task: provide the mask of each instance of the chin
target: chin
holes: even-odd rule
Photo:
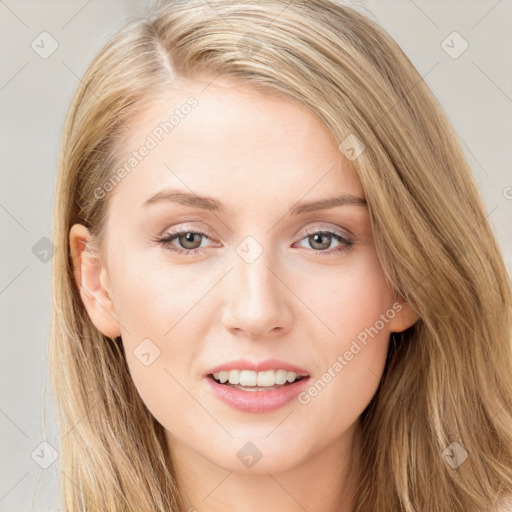
[[[228,452],[224,449],[220,450],[213,458],[211,452],[206,456],[216,465],[228,471],[243,474],[256,474],[267,475],[267,472],[276,473],[285,471],[300,464],[302,460],[306,458],[311,448],[311,442],[296,447],[289,443],[290,436],[280,436],[275,432],[269,435],[274,439],[267,437],[271,430],[263,432],[258,436],[249,436],[245,435],[241,438],[230,439]]]

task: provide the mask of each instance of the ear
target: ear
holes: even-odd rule
[[[396,293],[394,302],[391,309],[395,310],[395,315],[389,322],[391,332],[402,332],[416,323],[420,317],[416,311],[400,294]]]
[[[92,322],[99,331],[107,337],[114,338],[121,335],[120,327],[115,312],[110,285],[106,268],[102,266],[99,256],[90,249],[94,242],[87,228],[80,224],[73,224],[69,234],[69,242],[73,265],[74,278],[84,305]]]

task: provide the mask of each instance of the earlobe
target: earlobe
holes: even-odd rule
[[[395,298],[392,308],[396,312],[394,318],[389,322],[391,332],[402,332],[404,331],[416,323],[420,317],[413,307],[401,296]]]
[[[74,279],[87,312],[92,322],[101,333],[108,337],[114,338],[121,335],[119,323],[115,312],[110,283],[107,270],[101,263],[100,258],[89,249],[93,241],[88,229],[80,224],[74,224],[71,229],[69,235],[69,245],[72,258]]]

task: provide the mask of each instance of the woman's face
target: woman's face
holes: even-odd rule
[[[124,144],[127,165],[119,183],[103,186],[102,190],[114,189],[109,211],[104,259],[101,266],[93,259],[79,258],[79,241],[88,237],[85,228],[75,224],[70,234],[76,277],[90,317],[98,329],[110,337],[121,335],[131,376],[147,408],[166,429],[171,450],[183,450],[229,471],[278,471],[297,465],[328,447],[349,438],[360,415],[375,394],[384,367],[390,332],[404,330],[418,319],[406,304],[395,302],[377,257],[367,207],[359,202],[332,203],[320,208],[306,205],[345,195],[364,199],[362,187],[326,126],[305,107],[284,98],[261,95],[235,82],[218,79],[210,84],[195,82],[173,90],[135,121]],[[235,391],[206,377],[210,370],[239,359],[256,364],[271,359],[270,368],[300,367],[310,376],[297,383],[289,401],[279,402],[285,388],[264,392],[271,402],[260,400],[256,391],[241,391],[238,406],[222,401],[214,389]],[[168,121],[175,109],[174,125]]]

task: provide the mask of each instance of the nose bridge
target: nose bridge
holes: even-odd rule
[[[242,300],[248,305],[252,303],[262,305],[266,302],[275,300],[275,296],[280,293],[276,282],[276,278],[270,270],[272,263],[271,251],[267,249],[264,250],[262,245],[251,237],[247,237],[247,240],[241,243],[236,250],[236,255],[234,259],[233,280],[235,280],[236,291],[240,293]]]
[[[270,249],[264,249],[262,244],[252,237],[247,237],[237,247],[233,256],[233,269],[229,277],[229,291],[226,298],[224,323],[227,328],[237,328],[245,331],[250,334],[263,334],[277,327],[284,327],[291,317],[284,294],[286,288],[275,275],[274,262]]]

